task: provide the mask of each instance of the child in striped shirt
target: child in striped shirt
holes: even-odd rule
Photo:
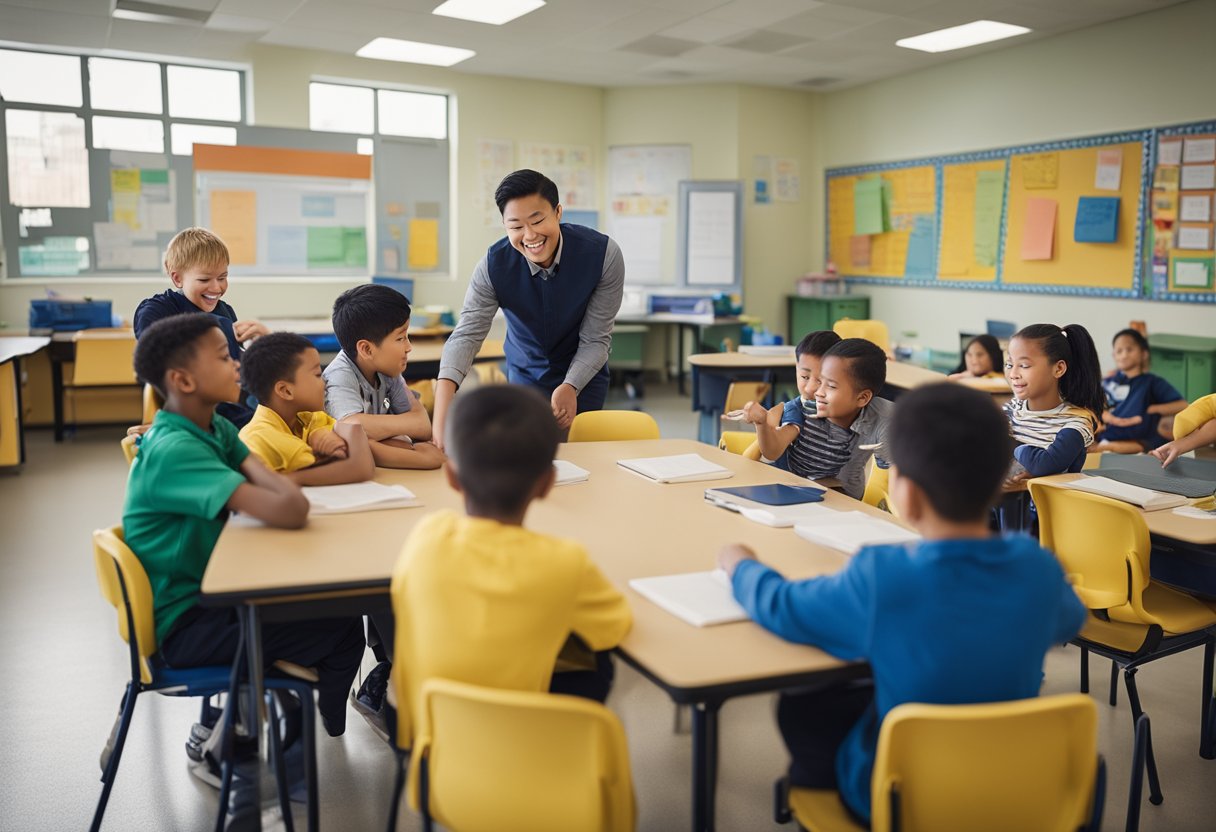
[[[1012,479],[1023,479],[1081,470],[1088,447],[1094,442],[1094,431],[1105,405],[1097,351],[1087,330],[1077,323],[1062,328],[1053,324],[1035,324],[1023,328],[1010,341],[1006,372],[1015,397],[1005,407],[1015,442],[1014,458],[1016,463]]]

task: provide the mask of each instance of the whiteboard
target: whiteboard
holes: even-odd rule
[[[620,245],[625,262],[625,281],[637,285],[672,285],[678,283],[677,256],[677,224],[679,183],[691,177],[692,150],[690,145],[629,145],[610,147],[608,157],[608,206],[605,232]]]
[[[741,181],[686,181],[679,183],[679,258],[677,274],[683,283],[690,287],[713,288],[720,291],[742,292],[742,209],[743,187]]]

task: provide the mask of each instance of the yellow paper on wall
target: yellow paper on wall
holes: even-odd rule
[[[439,221],[434,219],[411,219],[408,228],[407,265],[410,270],[427,270],[436,268],[439,264]]]
[[[1022,155],[1021,159],[1023,188],[1028,189],[1056,189],[1058,182],[1059,154],[1055,152]]]
[[[251,265],[256,263],[257,257],[256,232],[257,227],[256,206],[256,193],[252,191],[227,191],[215,190],[210,193],[210,229],[223,240],[229,251],[230,265]]]
[[[140,169],[111,169],[111,188],[113,194],[127,193],[136,194],[140,193]]]

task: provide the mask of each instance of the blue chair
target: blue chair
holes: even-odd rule
[[[108,760],[103,757],[102,791],[90,828],[91,832],[99,831],[119,764],[138,695],[146,691],[171,696],[209,697],[219,693],[235,695],[240,654],[231,666],[212,666],[181,669],[168,667],[159,656],[154,624],[152,591],[148,577],[141,563],[124,541],[121,526],[93,531],[94,560],[102,596],[116,609],[119,634],[129,645],[131,676],[122,698],[113,747]],[[315,672],[287,665],[278,668],[307,678],[266,677],[265,685],[268,690],[288,690],[296,693],[302,703],[305,772],[308,788],[308,821],[310,829],[317,830],[319,818],[317,798],[315,750],[315,718],[310,681],[315,681]],[[286,829],[292,830],[292,819],[276,729],[270,743],[271,761],[274,765]],[[231,782],[230,754],[225,754],[216,830],[222,830]],[[226,719],[216,730],[228,731],[231,727]],[[271,724],[275,726],[273,697],[270,697],[272,715]]]

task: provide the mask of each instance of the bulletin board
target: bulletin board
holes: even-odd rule
[[[609,147],[607,172],[608,194],[605,232],[620,246],[625,262],[625,282],[638,285],[675,285],[680,281],[677,270],[679,182],[692,179],[692,150],[689,144],[667,145],[626,145]]]
[[[841,275],[855,282],[1216,303],[1216,121],[1212,121],[885,164],[831,169],[825,173],[827,253]],[[924,272],[924,259],[900,248],[928,229],[920,209],[932,203],[934,246],[931,268]],[[916,196],[926,178],[929,170],[936,184],[931,203]]]

